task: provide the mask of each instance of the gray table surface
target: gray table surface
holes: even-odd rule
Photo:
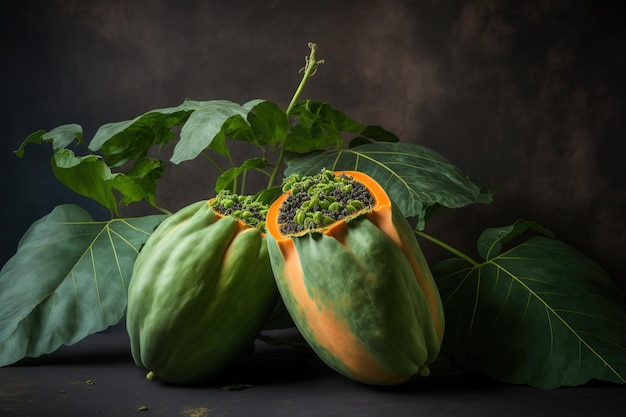
[[[83,416],[142,417],[157,416],[217,417],[236,416],[358,416],[392,417],[397,416],[532,416],[626,416],[626,406],[623,399],[626,387],[599,383],[582,387],[548,390],[503,384],[477,373],[449,373],[447,369],[435,367],[429,377],[405,385],[392,387],[372,387],[353,382],[329,369],[310,352],[283,345],[271,345],[257,340],[255,352],[237,362],[217,380],[200,386],[175,386],[160,382],[148,382],[144,377],[145,371],[135,365],[130,354],[128,339],[124,328],[118,325],[41,358],[26,359],[17,364],[0,368],[0,417],[46,417]],[[252,387],[242,390],[226,390],[222,387],[233,384],[246,384]],[[298,337],[294,330],[287,330],[287,337]]]

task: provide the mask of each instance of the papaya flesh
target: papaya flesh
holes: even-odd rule
[[[268,251],[277,284],[284,303],[297,327],[314,351],[331,368],[353,380],[371,385],[391,385],[403,383],[418,375],[428,375],[428,366],[438,355],[444,332],[443,308],[437,287],[413,232],[406,219],[380,186],[370,177],[357,171],[332,172],[332,176],[348,177],[364,186],[374,201],[361,207],[348,198],[340,205],[346,216],[335,220],[329,211],[316,206],[311,210],[311,203],[304,209],[290,207],[291,211],[303,227],[294,229],[285,224],[285,211],[281,210],[294,190],[289,189],[269,207],[266,222]],[[325,207],[341,198],[336,192],[331,200],[320,199]],[[326,187],[307,183],[298,194],[316,187]]]
[[[148,370],[150,378],[180,384],[201,382],[214,376],[243,354],[251,345],[278,302],[279,296],[270,265],[264,234],[259,230],[229,216],[222,216],[211,208],[208,201],[199,201],[176,212],[159,225],[141,250],[136,261],[129,287],[126,323],[131,345],[131,353],[137,365]]]

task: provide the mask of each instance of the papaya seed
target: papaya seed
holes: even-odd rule
[[[336,202],[331,203],[328,208],[329,211],[333,211],[336,212],[341,210],[341,205],[340,203],[335,201]]]
[[[349,204],[356,208],[357,209],[362,209],[364,206],[362,202],[358,200],[349,200]]]
[[[304,225],[304,221],[306,216],[306,212],[304,210],[300,209],[298,209],[294,217],[294,222],[300,224],[300,225]]]

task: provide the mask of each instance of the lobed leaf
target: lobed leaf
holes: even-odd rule
[[[254,107],[253,111],[248,114],[247,120],[252,129],[253,135],[248,141],[261,146],[266,145],[275,145],[283,142],[289,129],[289,120],[284,110],[283,110],[275,104],[268,101],[260,103]]]
[[[295,173],[310,175],[324,168],[332,170],[355,170],[364,172],[380,183],[392,200],[396,202],[406,217],[419,216],[418,228],[423,228],[429,211],[439,204],[449,208],[456,208],[475,203],[491,203],[492,195],[440,155],[431,149],[413,144],[385,142],[373,142],[346,149],[334,149],[305,155],[291,154],[286,158],[287,168],[285,175]]]
[[[176,164],[195,158],[208,148],[222,155],[228,155],[228,149],[223,142],[225,134],[223,128],[229,119],[233,122],[241,123],[255,106],[263,102],[263,100],[253,100],[242,105],[225,100],[214,100],[201,103],[190,116],[181,129],[180,140],[176,145],[170,161]]]
[[[356,137],[350,140],[349,144],[349,148],[353,148],[359,145],[365,144],[378,141],[379,142],[399,142],[399,138],[394,134],[390,132],[379,126],[370,125],[366,127],[360,134],[361,136]]]
[[[25,151],[25,147],[28,143],[39,144],[43,142],[51,142],[54,150],[64,148],[74,142],[80,143],[82,139],[83,131],[81,126],[76,124],[67,124],[56,127],[48,132],[44,130],[37,131],[28,136],[14,153],[19,157],[23,157]]]
[[[142,245],[165,216],[160,215],[126,219],[116,219],[105,222],[95,222],[86,211],[76,205],[63,205],[55,208],[51,213],[34,223],[25,234],[19,243],[16,254],[0,269],[0,366],[11,364],[25,357],[36,357],[53,351],[62,345],[72,345],[90,334],[101,331],[120,321],[126,309],[127,289],[135,259]]]
[[[264,189],[258,192],[254,196],[254,201],[261,202],[270,205],[279,197],[281,196],[283,192],[281,186],[276,186],[270,188]]]
[[[435,265],[432,269],[442,297],[446,318],[446,333],[441,353],[452,361],[470,368],[480,370],[501,381],[544,388],[582,385],[594,379],[622,384],[626,383],[626,308],[623,297],[604,270],[580,253],[561,241],[541,236],[536,236],[502,253],[480,250],[489,256],[485,262],[473,264],[458,258],[452,258]],[[498,241],[492,237],[498,229],[490,229],[482,238],[484,244]],[[516,229],[508,227],[501,230],[501,238]]]
[[[125,174],[119,174],[115,176],[114,187],[122,193],[121,203],[128,204],[144,200],[153,206],[159,208],[155,200],[156,190],[156,182],[163,176],[165,169],[165,163],[157,159],[145,158],[136,162],[130,170]]]
[[[146,158],[137,161],[127,173],[114,173],[99,155],[90,154],[85,156],[76,156],[70,149],[57,149],[52,159],[52,170],[58,180],[76,193],[92,199],[111,211],[114,216],[118,216],[118,202],[113,190],[118,191],[123,195],[119,203],[128,204],[143,200],[158,208],[155,200],[157,180],[163,175],[165,168],[165,163],[159,160]]]
[[[344,143],[343,132],[360,134],[366,129],[363,125],[353,120],[327,103],[308,100],[296,104],[289,115],[299,120],[297,124],[293,125],[285,140],[284,147],[286,151],[301,153],[306,153],[318,150],[323,150],[330,147],[335,148],[340,148]]]
[[[119,174],[113,174],[110,169],[100,156],[91,154],[86,156],[78,157],[69,149],[61,148],[55,150],[52,160],[52,171],[58,180],[76,193],[93,199],[116,215],[118,214],[118,210],[117,201],[113,192],[115,176]]]
[[[514,238],[530,230],[534,231],[548,237],[554,237],[553,233],[535,222],[521,219],[516,221],[513,225],[503,227],[491,228],[484,231],[479,238],[477,246],[478,252],[482,259],[488,260],[500,254],[503,245],[509,242]]]
[[[151,110],[130,120],[105,124],[99,128],[89,144],[89,150],[93,152],[100,151],[109,166],[120,166],[129,161],[143,159],[152,145],[163,146],[174,137],[173,127],[184,124],[194,110],[201,106],[203,102],[185,100],[180,106]]]
[[[258,169],[265,167],[268,163],[267,159],[261,158],[250,158],[243,162],[242,166],[231,168],[222,173],[217,179],[215,187],[215,192],[218,193],[223,190],[229,187],[236,178],[241,175],[248,171]]]

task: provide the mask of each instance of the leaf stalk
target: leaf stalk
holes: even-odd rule
[[[477,268],[480,264],[469,256],[455,248],[431,235],[419,230],[414,230],[415,234],[446,250],[456,256],[462,259]]]
[[[304,72],[302,79],[294,93],[285,113],[287,117],[289,117],[303,90],[308,79],[315,74],[319,65],[324,63],[324,60],[317,60],[315,56],[316,48],[316,43],[309,42],[308,46],[310,49],[310,53],[308,57],[305,57],[305,66],[300,70]],[[279,155],[274,169],[270,177],[267,188],[268,189],[273,187],[284,159],[284,141],[281,143]]]

